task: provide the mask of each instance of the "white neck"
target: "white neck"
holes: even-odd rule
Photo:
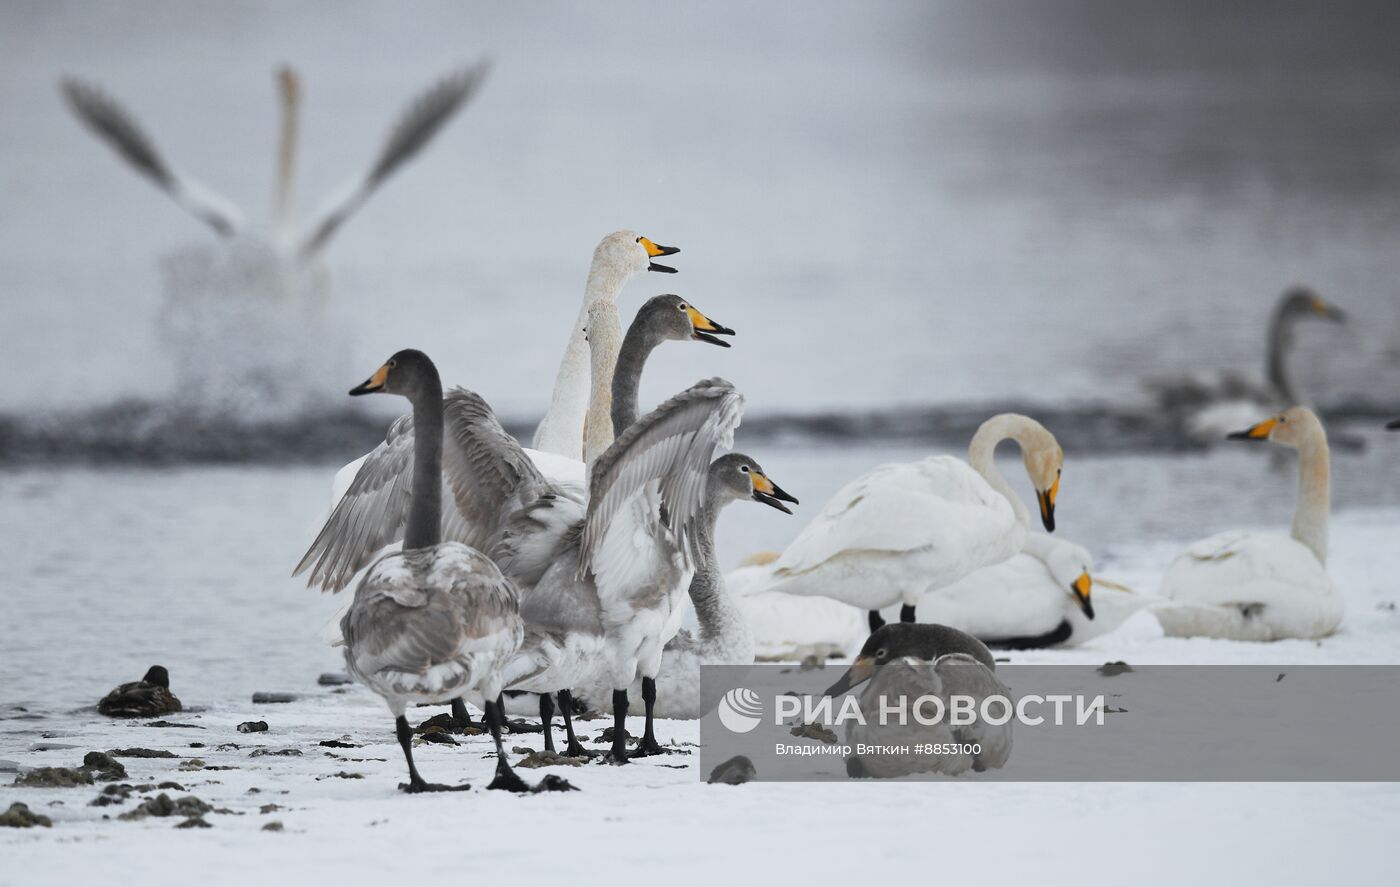
[[[996,491],[1004,496],[1011,505],[1017,521],[1024,527],[1029,528],[1029,514],[1023,502],[1015,493],[997,467],[995,461],[995,449],[1001,441],[1011,439],[1016,441],[1024,453],[1036,444],[1035,438],[1040,434],[1049,435],[1048,431],[1033,420],[1019,414],[1000,414],[989,419],[980,426],[969,445],[968,462]]]
[[[1328,524],[1330,508],[1330,454],[1325,432],[1320,423],[1314,421],[1297,448],[1299,457],[1299,495],[1291,532],[1292,537],[1312,550],[1322,564],[1326,565],[1328,546]]]
[[[550,406],[534,437],[534,448],[576,459],[584,458],[583,434],[590,386],[589,350],[584,331],[590,307],[600,301],[615,304],[617,296],[631,276],[631,270],[595,253],[586,286],[584,300],[556,377]]]
[[[588,308],[588,342],[590,354],[590,394],[583,435],[584,461],[589,465],[612,444],[615,434],[611,417],[612,401],[612,384],[622,336],[619,314],[615,302],[599,301]]]

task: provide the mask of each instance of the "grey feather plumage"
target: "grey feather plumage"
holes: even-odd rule
[[[516,441],[505,431],[486,402],[476,393],[456,387],[444,395],[443,501],[442,537],[491,553],[511,518],[523,508],[551,496],[564,495],[541,475]],[[413,422],[411,414],[395,420],[384,441],[368,457],[292,575],[311,570],[307,583],[331,592],[344,588],[381,548],[401,539],[409,507],[413,475]]]
[[[705,479],[716,448],[731,445],[743,409],[743,396],[727,381],[715,377],[696,384],[674,396],[633,424],[595,461],[590,474],[588,509],[584,524],[579,569],[581,573],[591,569],[607,529],[623,507],[650,485],[659,493],[660,517],[688,562],[693,563],[697,555],[694,549],[695,525],[704,507]]]

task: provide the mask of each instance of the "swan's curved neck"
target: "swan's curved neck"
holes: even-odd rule
[[[630,270],[595,255],[586,285],[584,300],[556,376],[550,406],[534,437],[534,448],[577,459],[583,457],[583,429],[589,394],[589,350],[584,331],[590,306],[599,301],[614,302],[630,276]]]
[[[1300,394],[1294,383],[1288,360],[1292,350],[1296,317],[1290,313],[1280,309],[1271,318],[1268,335],[1266,378],[1283,406],[1301,405]]]
[[[1312,550],[1322,564],[1326,564],[1328,549],[1328,527],[1330,507],[1330,453],[1325,433],[1319,424],[1298,448],[1299,462],[1299,495],[1291,532],[1292,537]]]
[[[612,424],[615,433],[620,434],[636,422],[639,414],[639,395],[640,381],[645,364],[651,353],[662,341],[661,337],[649,330],[640,315],[629,327],[616,360],[616,365],[611,384],[612,412]]]
[[[592,462],[611,445],[615,437],[615,428],[611,417],[613,381],[618,360],[618,343],[621,333],[616,304],[609,302],[597,302],[588,311],[588,341],[590,352],[590,394],[584,429],[584,461],[591,466]]]
[[[714,541],[714,532],[718,514],[727,502],[712,488],[707,494],[707,500],[696,530],[698,557],[688,592],[695,608],[699,626],[702,657],[709,661],[741,663],[752,661],[754,643],[752,633],[742,612],[726,592]]]
[[[411,398],[414,420],[414,471],[409,512],[406,523],[403,545],[405,550],[431,547],[441,542],[441,495],[442,483],[441,458],[443,443],[443,392],[437,371],[433,368],[424,378]]]
[[[1014,439],[1024,450],[1027,445],[1025,440],[1026,430],[1022,416],[995,416],[983,424],[974,435],[968,449],[968,460],[971,467],[987,481],[989,485],[1009,501],[1016,519],[1024,527],[1029,527],[1029,513],[1024,504],[1011,487],[995,464],[995,451],[998,444],[1005,439]]]
[[[282,226],[290,224],[294,206],[294,181],[299,123],[299,87],[295,73],[285,68],[280,75],[281,107],[282,111],[274,211],[276,224]]]

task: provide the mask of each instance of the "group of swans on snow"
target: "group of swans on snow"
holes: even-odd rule
[[[706,379],[642,416],[637,394],[647,356],[665,341],[690,340],[722,345],[732,333],[677,296],[652,297],[622,335],[616,300],[625,283],[673,251],[626,230],[605,237],[595,251],[583,307],[557,376],[550,412],[528,450],[506,434],[481,396],[458,387],[445,392],[427,356],[409,350],[394,356],[354,393],[395,392],[410,398],[414,412],[394,423],[381,446],[339,474],[335,509],[297,569],[326,590],[339,590],[367,570],[340,625],[349,670],[388,700],[409,764],[411,790],[432,789],[413,769],[405,706],[414,701],[471,701],[499,738],[502,691],[537,693],[547,722],[558,697],[571,755],[585,753],[571,729],[575,692],[614,715],[612,762],[665,751],[654,738],[654,717],[698,717],[700,665],[752,662],[757,648],[785,643],[784,626],[804,624],[802,609],[840,607],[845,630],[853,617],[883,638],[885,620],[942,622],[993,643],[1028,647],[1078,640],[1096,616],[1091,556],[1077,544],[1031,530],[1029,511],[996,468],[994,452],[1002,440],[1017,442],[1043,527],[1053,532],[1065,455],[1052,434],[1032,418],[1014,414],[994,415],[974,435],[966,460],[945,456],[877,468],[841,489],[783,552],[723,577],[714,545],[714,523],[724,504],[746,498],[785,510],[790,497],[747,455],[714,456],[732,438],[743,400],[728,382]],[[1321,425],[1308,409],[1297,406],[1236,435],[1291,446],[1300,453],[1302,495],[1292,536],[1225,534],[1191,547],[1168,571],[1159,601],[1111,588],[1126,612],[1146,606],[1171,634],[1260,639],[1325,636],[1341,621],[1341,602],[1325,573],[1328,445]],[[625,714],[636,693],[646,703],[646,728],[636,751],[626,749]],[[501,752],[494,787],[525,789]],[[934,664],[910,667],[932,681]],[[400,540],[404,551],[378,556]]]

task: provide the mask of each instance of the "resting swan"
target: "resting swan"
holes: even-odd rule
[[[583,459],[584,422],[588,404],[590,379],[589,347],[585,330],[590,307],[599,302],[614,303],[627,282],[643,271],[674,273],[677,269],[650,261],[654,258],[679,253],[679,248],[660,246],[633,231],[623,230],[606,235],[595,249],[587,281],[582,305],[556,376],[550,405],[533,438],[533,449],[574,459]]]
[[[353,396],[380,392],[404,395],[412,402],[416,426],[424,432],[415,440],[412,503],[407,515],[403,550],[381,557],[365,573],[341,622],[348,673],[384,698],[395,718],[396,733],[408,767],[409,782],[399,786],[408,793],[468,789],[429,783],[421,777],[412,757],[412,731],[404,714],[409,704],[446,702],[468,697],[485,710],[497,752],[496,777],[488,788],[521,791],[530,789],[510,768],[501,739],[502,714],[497,701],[502,689],[501,665],[519,648],[524,633],[517,590],[486,555],[459,542],[442,540],[440,509],[443,407],[441,383],[435,365],[420,351],[406,350],[396,353],[365,382],[349,392]]]
[[[1290,534],[1286,535],[1228,531],[1194,544],[1171,564],[1161,583],[1161,596],[1170,600],[1152,608],[1168,636],[1198,636],[1257,641],[1324,637],[1334,632],[1343,617],[1344,603],[1326,572],[1329,506],[1329,452],[1325,430],[1315,415],[1305,407],[1293,407],[1230,438],[1255,441],[1269,440],[1297,451],[1299,460],[1299,497]]]
[[[1345,313],[1306,287],[1292,287],[1282,294],[1273,310],[1267,332],[1266,372],[1264,383],[1236,374],[1224,374],[1214,384],[1191,379],[1157,383],[1151,386],[1162,408],[1183,414],[1184,431],[1194,442],[1216,444],[1230,432],[1255,420],[1258,416],[1270,414],[1295,404],[1308,405],[1308,399],[1296,384],[1290,362],[1298,321],[1319,319],[1337,323],[1345,322]]]
[[[931,725],[920,724],[912,715],[902,725],[892,718],[880,723],[881,704],[895,704],[902,697],[911,709],[921,697],[939,697],[948,712],[951,696],[972,696],[979,711],[984,698],[999,696],[1011,701],[1013,694],[995,674],[996,663],[987,647],[971,635],[940,624],[888,624],[873,632],[849,669],[824,695],[839,696],[866,682],[858,700],[865,724],[856,719],[847,720],[846,744],[855,750],[847,759],[848,776],[890,778],[920,773],[942,772],[949,775],[1002,767],[1009,758],[1012,744],[1011,721],[998,725],[979,722],[961,726],[952,725],[948,716]],[[931,743],[976,747],[976,751],[942,754],[900,753],[896,751],[860,753],[860,746],[889,749],[912,749]],[[933,709],[926,702],[922,711],[931,718]]]
[[[755,501],[791,514],[783,502],[798,502],[770,479],[757,462],[744,454],[730,453],[712,462],[705,485],[705,506],[696,527],[698,557],[688,591],[699,624],[695,634],[683,629],[665,645],[656,682],[656,717],[696,720],[703,712],[700,688],[701,665],[717,664],[745,665],[754,662],[754,639],[744,615],[727,592],[715,548],[714,531],[719,512],[733,501]],[[611,712],[610,686],[604,681],[596,680],[573,691],[600,711]],[[639,681],[631,689],[644,695]]]
[[[880,608],[901,604],[901,621],[913,622],[917,602],[926,592],[952,584],[976,569],[1005,560],[1023,549],[1026,532],[1015,516],[1015,495],[994,463],[996,444],[1010,438],[1021,446],[1025,468],[1036,490],[1043,524],[1052,531],[1063,454],[1040,425],[1019,414],[1002,414],[985,421],[971,440],[967,462],[948,456],[929,457],[918,462],[884,465],[844,486],[775,561],[765,567],[764,592],[831,598],[868,611],[871,631],[884,624]]]
[[[540,492],[529,484],[548,485],[553,493],[582,501],[584,465],[576,460],[524,450],[502,430],[482,398],[466,389],[454,388],[444,395],[445,426],[442,524],[445,537],[488,551],[503,526],[524,503],[535,501]],[[294,576],[310,569],[308,584],[337,592],[379,551],[400,538],[410,501],[413,474],[414,418],[411,413],[395,421],[381,446],[337,474],[338,484],[351,477],[321,531],[296,568]],[[664,341],[696,340],[728,347],[717,335],[732,335],[734,331],[711,320],[678,295],[661,295],[648,300],[638,312],[617,354],[610,400],[601,400],[600,386],[595,386],[595,411],[612,415],[612,426],[622,429],[634,421],[641,375],[648,355]],[[483,458],[474,448],[490,449],[489,472],[472,460]]]

